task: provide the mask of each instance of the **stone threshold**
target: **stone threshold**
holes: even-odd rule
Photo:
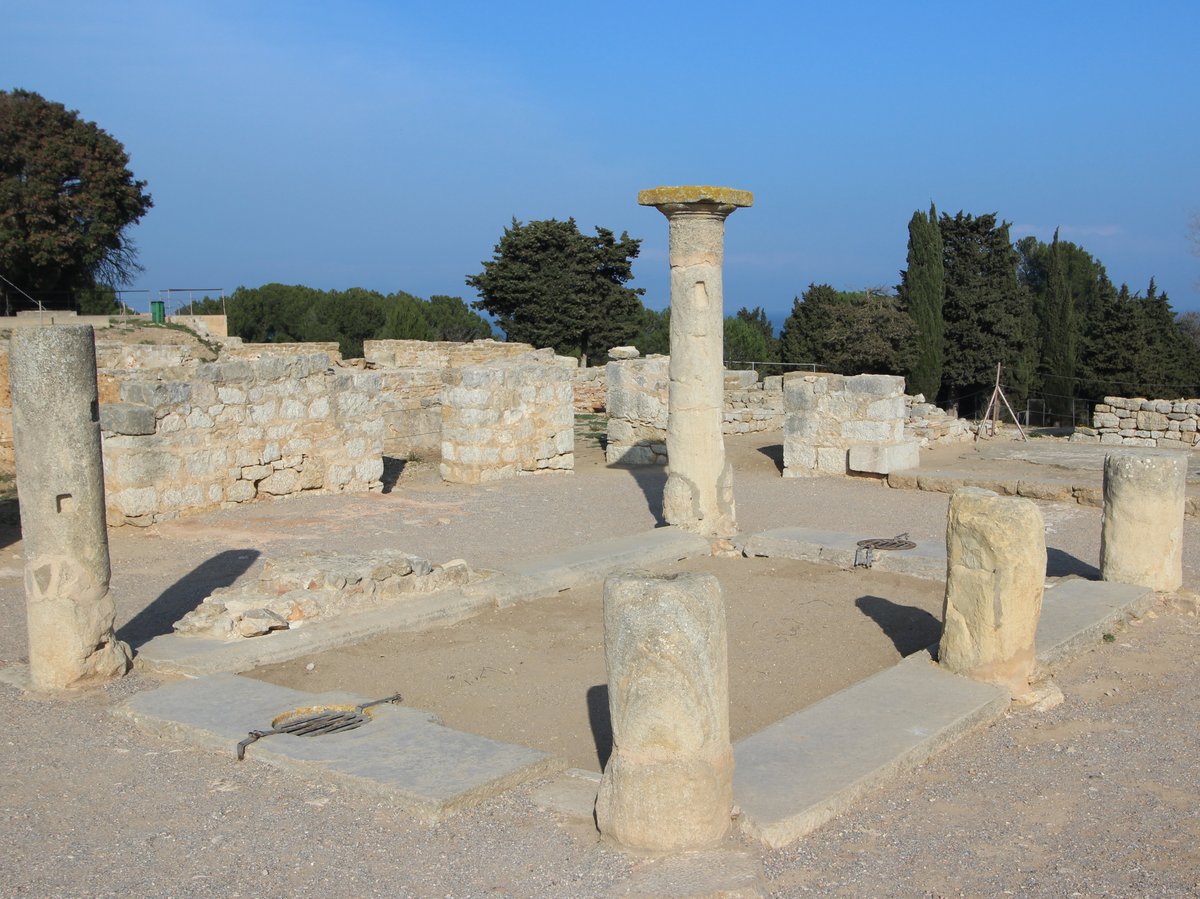
[[[745,541],[743,552],[749,556],[781,557],[795,560],[826,563],[848,569],[854,566],[859,540],[874,538],[889,538],[897,535],[876,533],[857,535],[799,527],[786,527],[767,530],[754,535]],[[944,582],[946,575],[946,552],[944,540],[932,543],[920,543],[913,549],[896,551],[874,550],[871,567],[879,570]]]
[[[1004,689],[942,672],[924,650],[735,744],[734,796],[743,832],[772,848],[782,847],[808,834],[850,807],[854,801],[910,770],[965,735],[1001,717],[1010,706]],[[1039,660],[1050,672],[1089,646],[1098,644],[1104,632],[1122,620],[1144,614],[1157,597],[1149,588],[1070,578],[1046,589],[1037,636]]]
[[[670,527],[624,537],[612,538],[511,567],[484,580],[460,588],[407,597],[370,610],[320,621],[258,637],[227,641],[170,634],[157,636],[138,648],[134,661],[140,668],[159,674],[193,676],[248,670],[355,643],[385,632],[453,624],[491,608],[551,596],[577,585],[601,580],[610,573],[630,568],[647,567],[711,553],[710,540]]]
[[[984,488],[1005,496],[1017,496],[1038,500],[1070,503],[1099,508],[1103,508],[1103,492],[1099,476],[1090,481],[1083,481],[1045,476],[1036,478],[1008,476],[993,476],[950,469],[927,469],[913,468],[890,472],[886,478],[887,485],[894,489],[917,490],[949,494],[964,486]],[[1188,496],[1185,502],[1185,516],[1200,518],[1200,496]]]

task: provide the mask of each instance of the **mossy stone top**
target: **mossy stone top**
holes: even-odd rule
[[[638,205],[657,206],[678,204],[709,203],[722,206],[749,207],[753,205],[753,194],[749,191],[715,186],[696,185],[692,186],[665,186],[640,191],[638,197]]]

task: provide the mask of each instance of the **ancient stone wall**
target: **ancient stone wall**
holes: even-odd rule
[[[959,419],[954,412],[948,412],[931,403],[926,403],[923,395],[919,394],[915,396],[905,396],[906,418],[904,426],[905,434],[918,442],[919,447],[923,448],[933,445],[945,445],[974,440],[975,431],[970,422],[964,419]]]
[[[478,483],[529,474],[569,471],[574,467],[574,422],[571,371],[562,365],[531,362],[503,362],[447,369],[442,400],[441,474],[444,480],[459,483]]]
[[[364,345],[364,357],[368,363],[390,367],[416,367],[432,369],[446,369],[512,359],[530,354],[543,362],[555,359],[552,349],[537,350],[531,344],[490,340],[466,342],[440,342],[409,340],[365,340]]]
[[[606,368],[602,366],[576,368],[572,373],[574,388],[574,408],[576,412],[602,412],[606,410],[608,389],[607,385]]]
[[[379,397],[379,411],[384,425],[383,450],[385,455],[401,459],[422,458],[436,458],[441,451],[443,371],[439,369],[381,367],[375,370],[381,379],[381,391]]]
[[[331,366],[343,360],[339,344],[335,341],[321,342],[244,343],[239,340],[234,342],[224,343],[221,350],[221,358],[234,358],[256,360],[266,355],[285,356],[305,355],[319,352],[325,354],[328,364]]]
[[[633,464],[667,464],[666,435],[669,381],[668,376],[669,356],[653,356],[613,361],[606,366],[608,425],[606,460],[610,463]],[[725,371],[722,434],[728,435],[777,430],[782,427],[784,413],[782,377],[774,376],[758,381],[755,373],[748,371]]]
[[[198,364],[190,378],[164,379],[151,372],[105,372],[116,385],[119,402],[101,407],[108,525],[145,525],[179,515],[268,496],[285,496],[305,491],[348,492],[380,489],[382,470],[383,422],[378,409],[382,380],[377,372],[330,368],[326,353],[308,353]]]
[[[1070,438],[1070,442],[1116,445],[1189,449],[1200,442],[1200,399],[1157,400],[1141,398],[1109,397],[1093,408],[1093,428],[1078,427]]]
[[[918,448],[915,440],[905,437],[904,425],[906,413],[903,377],[871,374],[851,376],[817,373],[793,373],[784,376],[784,399],[786,411],[784,429],[784,477],[801,477],[846,474],[850,472],[885,474],[892,470],[917,467]]]

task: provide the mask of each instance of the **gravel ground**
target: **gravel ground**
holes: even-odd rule
[[[65,700],[38,700],[0,683],[5,749],[0,756],[0,894],[7,896],[603,896],[621,890],[655,863],[606,849],[584,823],[558,819],[531,803],[527,787],[435,825],[424,824],[380,799],[144,735],[108,709],[155,680],[137,673],[108,687]],[[986,895],[1187,896],[1200,895],[1200,719],[1193,686],[1200,678],[1197,617],[1165,608],[1069,665],[1058,677],[1067,702],[1047,713],[1018,712],[965,740],[796,845],[773,853],[733,840],[727,848],[761,862],[765,892],[775,895],[922,896]],[[306,498],[229,511],[162,526],[154,533],[113,533],[114,591],[122,634],[134,642],[163,630],[210,587],[250,573],[264,555],[308,548],[400,548],[441,560],[460,556],[481,567],[655,526],[661,474],[608,470],[583,456],[574,477],[528,478],[493,488],[443,488],[414,470],[387,496]],[[946,496],[895,491],[864,481],[782,480],[775,467],[776,450],[755,441],[731,441],[741,525],[747,531],[792,524],[885,537],[906,530],[917,540],[943,540]],[[1044,503],[1053,574],[1094,571],[1099,539],[1099,511]],[[0,667],[20,662],[25,652],[18,534],[9,534],[0,556]],[[1197,525],[1188,522],[1186,559],[1196,560]],[[1194,564],[1187,565],[1187,584],[1200,584]]]

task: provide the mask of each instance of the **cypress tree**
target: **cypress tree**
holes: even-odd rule
[[[942,240],[935,206],[931,203],[928,215],[919,210],[914,213],[909,225],[909,238],[906,270],[901,273],[900,297],[903,305],[916,326],[916,344],[913,362],[908,377],[907,390],[913,394],[922,393],[932,402],[941,388],[944,351],[945,328],[943,314],[945,291],[945,278]]]
[[[1077,353],[1078,333],[1074,296],[1069,283],[1068,262],[1056,228],[1049,252],[1045,294],[1039,306],[1039,320],[1041,340],[1041,367],[1044,374],[1044,388],[1048,408],[1061,415],[1070,414],[1075,393],[1075,367]]]
[[[946,336],[941,398],[949,402],[969,401],[961,411],[964,415],[983,405],[992,386],[997,362],[1004,367],[1003,382],[1013,406],[1023,405],[1030,386],[1036,354],[1034,328],[1029,293],[1017,279],[1018,253],[1010,242],[1008,222],[997,225],[995,213],[977,217],[959,212],[954,218],[942,213],[939,223],[943,244],[945,295],[943,310]]]

